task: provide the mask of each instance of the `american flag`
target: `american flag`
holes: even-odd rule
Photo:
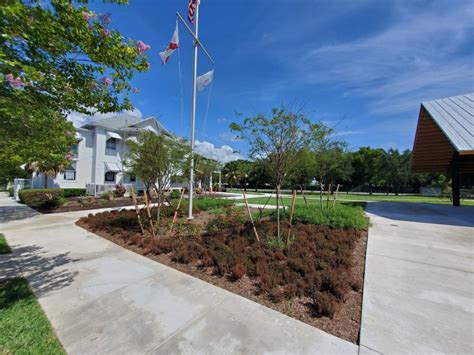
[[[193,25],[194,23],[194,16],[196,9],[200,2],[200,0],[189,0],[188,7],[188,19]]]

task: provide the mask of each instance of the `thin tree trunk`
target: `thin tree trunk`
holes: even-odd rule
[[[277,240],[279,244],[281,242],[280,229],[280,208],[279,204],[280,188],[280,184],[277,184],[276,193],[276,197],[277,215]]]
[[[327,208],[329,208],[330,195],[331,193],[332,186],[331,182],[328,186],[327,199]]]
[[[44,188],[47,189],[48,183],[48,175],[44,174],[45,181],[44,182]]]
[[[141,231],[142,234],[144,234],[144,230],[143,225],[141,220],[140,211],[138,207],[137,198],[137,197],[133,189],[133,187],[131,191],[132,200],[134,204],[137,217],[138,221]]]
[[[323,208],[323,191],[322,176],[320,178],[320,207],[322,211]]]
[[[184,195],[185,190],[184,187],[181,191],[180,199],[179,200],[176,208],[175,209],[175,210],[171,226],[171,230],[172,228],[174,223],[175,223],[180,206]]]
[[[152,217],[151,214],[150,202],[148,198],[147,193],[148,192],[144,191],[144,196],[146,207],[148,220],[150,225],[151,231],[153,237],[156,237],[156,235]]]
[[[290,245],[289,244],[290,236],[291,236],[292,222],[295,205],[296,199],[296,190],[293,190],[292,195],[292,199],[290,211],[289,222],[289,226],[287,238],[286,242],[286,246]]]
[[[337,184],[336,192],[335,193],[333,203],[333,207],[335,206],[337,198],[340,185],[341,184]]]
[[[246,206],[247,211],[249,216],[250,221],[252,225],[255,236],[257,241],[260,242],[260,240],[255,226],[251,212],[249,206],[246,195],[245,191],[244,190],[243,195]]]
[[[304,186],[300,185],[301,192],[305,203],[305,207],[308,207],[307,201],[306,197],[304,193],[303,187]]]

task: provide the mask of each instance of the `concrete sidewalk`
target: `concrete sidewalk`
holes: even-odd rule
[[[22,275],[27,278],[67,352],[71,354],[78,354],[207,353],[338,353],[357,354],[357,346],[241,297],[131,252],[78,227],[74,223],[80,216],[87,215],[89,211],[42,215],[32,213],[27,219],[23,209],[21,219],[13,218],[8,222],[0,223],[0,232],[4,233],[21,268]],[[0,215],[2,208],[20,207],[0,193]]]
[[[410,203],[387,203],[369,203],[366,211],[370,214],[372,225],[369,230],[368,245],[364,289],[360,345],[360,353],[474,353],[473,337],[474,311],[474,207],[464,207],[458,208],[446,205],[441,205]]]

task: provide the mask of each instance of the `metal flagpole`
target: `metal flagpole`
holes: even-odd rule
[[[197,71],[198,49],[199,42],[198,39],[199,8],[199,0],[196,5],[195,18],[195,30],[194,34],[195,38],[194,43],[194,56],[193,69],[192,92],[192,113],[191,136],[191,161],[190,168],[189,191],[188,218],[189,219],[193,219],[193,207],[194,173],[194,156],[195,134],[196,103],[196,87]]]

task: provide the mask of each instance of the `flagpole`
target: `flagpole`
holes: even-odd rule
[[[196,84],[197,72],[198,50],[199,41],[198,40],[199,6],[199,0],[196,6],[196,10],[194,19],[195,21],[195,27],[194,54],[193,71],[192,90],[192,113],[191,136],[191,159],[190,168],[189,191],[188,216],[189,220],[193,219],[193,201],[194,179],[194,157],[195,135],[195,129],[196,107]]]

